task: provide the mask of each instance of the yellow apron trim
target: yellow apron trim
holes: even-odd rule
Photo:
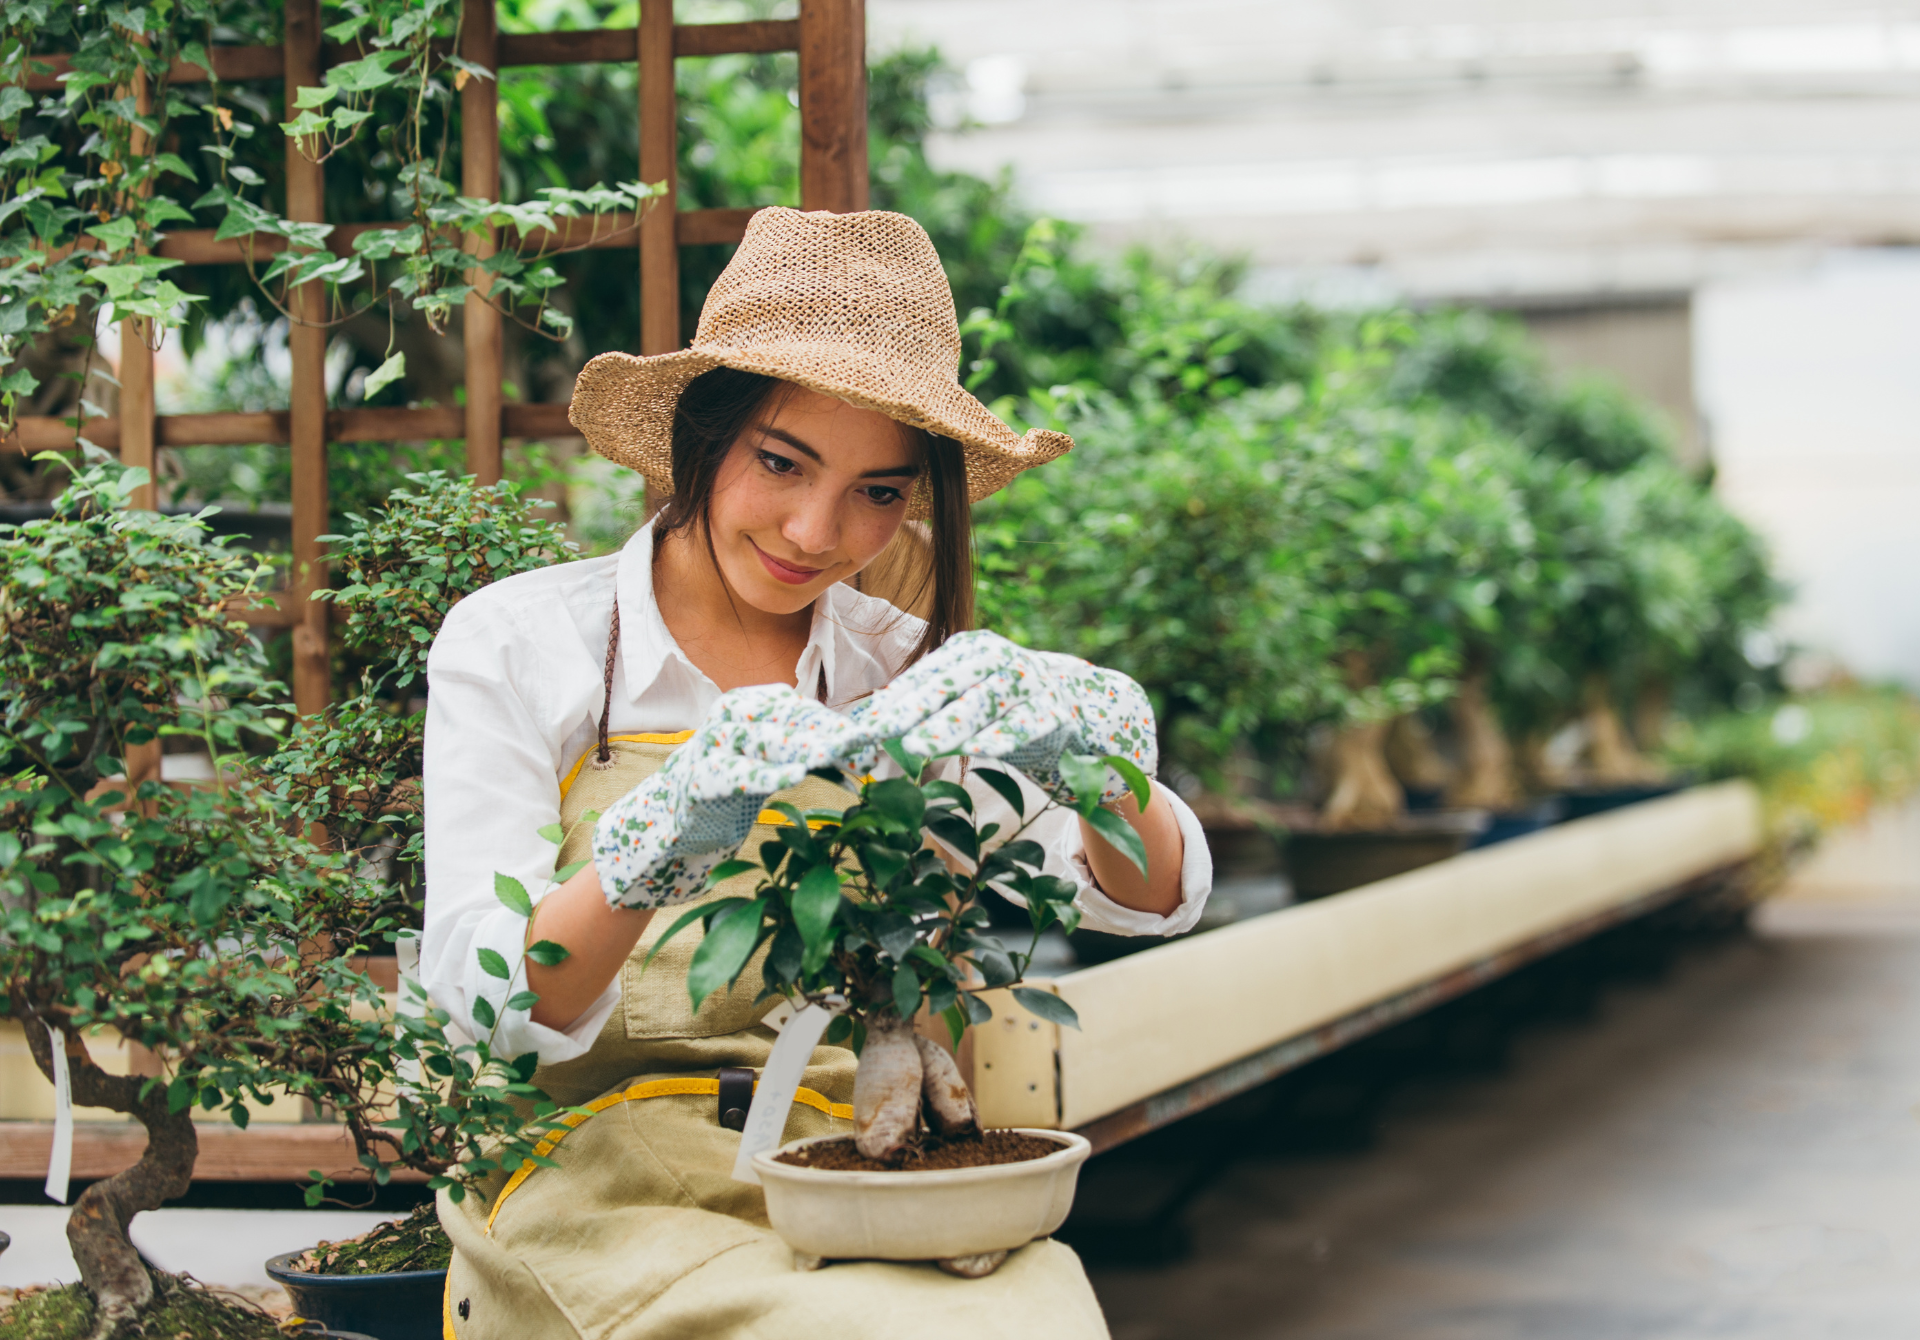
[[[675,733],[648,733],[613,735],[609,737],[609,742],[629,742],[676,746],[690,739],[695,731],[688,730]],[[589,748],[573,766],[560,783],[560,795],[563,800],[586,761],[594,753],[597,746]]]
[[[589,1116],[627,1102],[667,1096],[697,1095],[718,1097],[719,1079],[674,1078],[636,1083],[620,1093],[606,1095],[587,1104],[587,1113],[571,1112],[558,1120],[563,1129],[553,1131],[536,1145],[534,1155],[547,1157],[571,1131],[578,1128]],[[835,1104],[816,1091],[801,1086],[796,1093],[794,1102],[811,1107],[834,1119],[851,1121],[855,1112],[851,1104]],[[505,1202],[539,1166],[528,1159],[510,1178],[497,1197],[487,1220],[486,1231],[489,1236]]]
[[[443,1282],[443,1340],[458,1340],[457,1334],[454,1328],[451,1299],[451,1272],[449,1271],[446,1278]]]

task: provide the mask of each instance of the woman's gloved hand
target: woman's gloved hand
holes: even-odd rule
[[[956,635],[852,710],[851,717],[876,740],[899,737],[907,751],[927,757],[952,752],[1004,760],[1045,786],[1058,781],[1058,760],[1063,754],[1122,755],[1151,777],[1157,767],[1156,725],[1150,703],[1141,687],[1127,676],[1060,653],[1030,651],[992,632],[977,630]],[[1102,801],[1118,800],[1128,789],[1120,776],[1109,768]]]
[[[689,901],[703,892],[708,872],[738,851],[769,797],[799,783],[812,768],[835,765],[872,745],[862,725],[780,684],[739,689],[723,695],[691,738],[673,751],[662,767],[600,816],[594,831],[593,860],[609,903],[617,907],[656,908]]]

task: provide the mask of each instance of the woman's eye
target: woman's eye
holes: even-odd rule
[[[873,503],[880,506],[887,506],[902,499],[904,495],[901,490],[887,486],[867,486],[860,491]]]
[[[761,450],[759,454],[759,458],[764,467],[777,475],[789,475],[798,471],[798,466],[794,461],[769,451]]]

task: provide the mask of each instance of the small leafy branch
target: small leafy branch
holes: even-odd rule
[[[1006,987],[1025,1009],[1058,1025],[1079,1026],[1070,1004],[1044,989],[1022,985],[1042,932],[1054,925],[1070,932],[1078,923],[1074,883],[1042,872],[1044,850],[1024,834],[1049,809],[1070,808],[1145,872],[1146,848],[1133,828],[1099,802],[1109,767],[1121,773],[1143,809],[1151,797],[1146,777],[1124,756],[1061,758],[1060,782],[1044,790],[1044,803],[1032,809],[1018,777],[990,760],[971,760],[970,769],[1008,804],[1019,822],[1011,831],[977,820],[973,798],[963,785],[925,776],[930,763],[889,740],[885,746],[905,775],[859,783],[857,803],[843,811],[773,805],[788,821],[752,860],[730,859],[710,873],[710,885],[753,872],[762,875],[752,897],[723,898],[686,911],[652,951],[696,922],[706,929],[689,967],[688,990],[696,1010],[709,994],[736,982],[760,948],[766,947],[760,999],[778,995],[796,1003],[844,998],[848,1009],[829,1027],[827,1042],[848,1042],[862,1058],[855,1096],[857,1139],[869,1157],[893,1158],[918,1139],[922,1097],[933,1130],[958,1135],[978,1127],[970,1096],[957,1112],[949,1095],[967,1091],[948,1057],[912,1034],[912,1022],[922,1009],[944,1020],[956,1046],[967,1028],[993,1017],[980,992]],[[1032,929],[1026,948],[1011,951],[991,932],[983,895],[990,886],[1026,904]],[[951,863],[924,840],[930,834],[959,859]],[[839,785],[853,785],[838,769],[819,773]]]

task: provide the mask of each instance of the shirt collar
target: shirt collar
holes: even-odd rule
[[[622,546],[616,570],[616,594],[622,631],[619,655],[623,668],[623,684],[630,701],[637,702],[655,685],[669,660],[676,661],[700,681],[707,678],[682,652],[660,614],[653,579],[653,523],[650,519]],[[824,676],[828,704],[837,701],[835,649],[843,619],[836,614],[845,588],[836,582],[814,604],[808,644],[796,664],[797,689],[804,697],[814,697]]]

